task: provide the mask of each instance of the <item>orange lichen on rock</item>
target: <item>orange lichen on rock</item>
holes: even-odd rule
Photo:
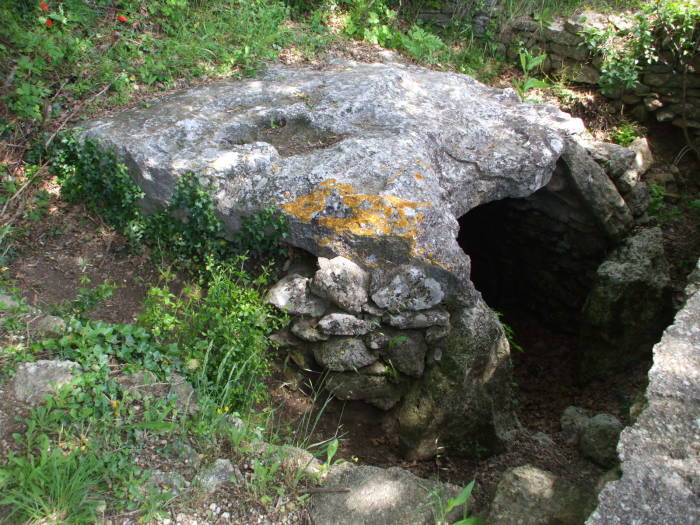
[[[393,235],[407,238],[413,244],[415,240],[417,224],[423,219],[423,214],[415,211],[419,208],[429,206],[430,202],[411,202],[393,195],[374,195],[357,193],[352,184],[342,183],[330,179],[320,184],[317,189],[308,194],[302,195],[290,202],[281,206],[284,211],[302,221],[309,223],[315,219],[322,226],[336,233],[363,236],[376,236]],[[350,213],[343,217],[323,216],[327,201],[332,195],[339,200]]]

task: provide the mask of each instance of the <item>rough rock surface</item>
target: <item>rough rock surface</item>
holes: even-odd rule
[[[291,274],[286,277],[274,285],[268,292],[268,301],[279,308],[291,314],[304,314],[308,315],[319,316],[323,314],[328,306],[327,302],[320,298],[309,293],[309,287],[310,279],[296,274]]]
[[[362,307],[368,300],[369,274],[355,263],[343,257],[336,257],[330,260],[322,257],[318,259],[319,269],[316,273],[311,284],[312,288],[316,294],[329,300],[338,306],[349,311],[357,313],[362,312]]]
[[[623,428],[622,423],[614,416],[607,414],[598,414],[589,419],[581,431],[579,439],[579,446],[582,454],[601,466],[611,468],[617,461],[616,447],[619,439],[619,435]]]
[[[647,356],[662,330],[670,322],[671,310],[671,296],[668,264],[664,253],[662,233],[659,228],[650,228],[641,231],[623,242],[598,269],[596,281],[584,307],[582,315],[579,345],[579,377],[583,381],[613,373]]]
[[[146,108],[135,109],[85,124],[85,134],[116,150],[146,194],[144,207],[154,209],[168,202],[179,176],[192,171],[207,181],[228,232],[238,231],[242,217],[273,205],[288,219],[289,243],[322,258],[311,282],[308,275],[291,276],[271,291],[271,301],[291,314],[321,317],[322,298],[351,313],[372,315],[443,308],[450,314],[452,331],[438,334],[421,377],[415,379],[398,411],[402,440],[415,457],[432,453],[441,441],[454,443],[466,454],[500,447],[514,421],[511,411],[509,350],[497,318],[488,310],[469,279],[471,263],[457,242],[458,218],[476,206],[499,199],[527,197],[549,183],[556,168],[567,165],[571,184],[606,235],[617,236],[627,228],[631,214],[605,173],[574,138],[584,132],[582,122],[548,106],[523,105],[513,91],[489,88],[466,76],[393,63],[363,64],[340,60],[316,69],[272,66],[259,79],[215,84],[170,95]],[[316,344],[314,355],[321,366],[341,372],[359,369],[377,360],[359,341],[338,344],[334,339]],[[313,365],[304,356],[296,355],[305,366]]]
[[[56,392],[58,388],[71,382],[75,376],[73,370],[80,365],[74,362],[63,360],[39,360],[35,362],[22,363],[18,366],[14,382],[14,396],[19,400],[33,405],[39,403],[45,395]]]
[[[506,472],[498,485],[487,522],[492,525],[579,525],[585,518],[589,495],[553,474],[530,465],[526,465],[513,468]]]
[[[564,147],[563,134],[582,130],[581,124],[553,107],[523,105],[514,92],[489,88],[466,76],[395,64],[361,64],[337,60],[321,70],[271,66],[259,79],[221,83],[173,94],[145,108],[135,109],[85,124],[86,134],[117,150],[146,194],[146,206],[162,206],[171,196],[178,177],[191,171],[210,180],[220,214],[231,230],[238,230],[241,216],[275,204],[287,217],[290,228],[289,242],[319,256],[345,256],[364,268],[386,261],[400,262],[418,261],[430,269],[446,267],[450,273],[467,274],[469,262],[456,244],[456,218],[480,203],[502,198],[527,196],[546,184]]]
[[[698,496],[700,484],[700,456],[697,451],[700,440],[700,351],[700,292],[697,288],[700,283],[700,260],[694,275],[696,280],[688,284],[688,298],[684,307],[678,312],[672,325],[667,328],[661,340],[654,348],[654,363],[649,373],[649,385],[646,392],[648,403],[634,425],[623,430],[618,446],[618,452],[621,462],[622,476],[620,480],[608,483],[599,496],[598,507],[587,521],[587,525],[618,525],[634,523],[660,523],[675,525],[700,522],[700,508]]]
[[[439,497],[444,507],[448,498],[456,496],[460,489],[452,485],[419,478],[412,473],[396,467],[385,469],[377,467],[345,463],[331,467],[323,483],[323,488],[349,488],[349,492],[317,494],[312,497],[310,514],[314,525],[434,525]],[[460,516],[461,508],[456,508],[449,516],[451,522]]]
[[[372,324],[366,320],[355,317],[354,315],[342,313],[334,313],[325,316],[318,321],[318,327],[322,333],[326,335],[355,336],[359,336],[367,334],[372,329]]]
[[[320,343],[314,346],[314,355],[317,362],[329,370],[343,372],[341,371],[355,370],[369,365],[376,361],[377,357],[368,351],[362,340],[350,337],[343,337]]]
[[[213,493],[223,484],[229,482],[236,484],[243,484],[244,478],[239,468],[235,466],[227,459],[219,458],[212,465],[205,469],[196,476],[195,480],[202,488],[206,493]]]

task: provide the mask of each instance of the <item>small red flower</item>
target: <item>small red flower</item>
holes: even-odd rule
[[[49,9],[47,5],[44,1],[40,1],[39,4],[42,10],[46,11],[50,10]]]
[[[50,28],[53,24],[52,20],[48,19],[47,19],[45,23],[47,27],[48,25]]]
[[[117,18],[120,22],[124,22],[124,23],[128,22],[127,18],[125,16],[121,15],[120,14]]]

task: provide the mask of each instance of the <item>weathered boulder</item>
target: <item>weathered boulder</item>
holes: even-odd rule
[[[412,382],[403,402],[398,408],[398,427],[401,447],[408,457],[425,458],[435,454],[441,443],[460,453],[473,456],[485,455],[500,451],[517,421],[511,411],[494,409],[505,406],[512,398],[511,383],[504,380],[511,375],[508,343],[493,311],[480,299],[474,307],[466,307],[451,314],[452,330],[446,339],[444,350],[436,356],[434,365],[426,369],[422,377]]]
[[[670,320],[671,312],[671,299],[669,269],[664,252],[662,234],[660,228],[649,228],[641,231],[623,242],[598,269],[596,280],[583,309],[579,343],[579,376],[582,381],[611,374],[633,363],[650,355],[651,348]]]
[[[487,522],[491,525],[578,525],[584,521],[590,495],[553,474],[530,465],[525,465],[510,469],[504,475],[498,485]]]
[[[461,489],[453,485],[420,478],[409,472],[396,467],[385,469],[377,467],[344,463],[331,467],[323,483],[323,488],[342,488],[343,492],[315,494],[312,498],[310,512],[314,525],[384,525],[393,524],[432,525],[440,515],[440,509],[445,507],[448,499],[456,496]],[[458,507],[449,513],[447,522],[452,522],[460,517],[462,510]]]
[[[700,260],[693,276],[696,280],[688,285],[686,302],[653,350],[654,363],[649,373],[649,385],[646,390],[647,406],[633,425],[623,430],[618,446],[618,452],[621,463],[622,476],[619,480],[608,483],[598,497],[598,507],[587,521],[587,525],[619,525],[631,523],[660,523],[675,525],[700,522],[700,506],[698,502],[698,488],[700,484],[700,460],[698,456],[698,444],[700,440],[700,425],[697,418],[700,410],[700,296]]]
[[[427,351],[427,346],[421,333],[413,330],[406,330],[399,332],[386,332],[390,337],[385,347],[379,352],[385,362],[400,372],[409,376],[420,377],[423,375],[425,364],[425,358]]]
[[[432,278],[427,276],[424,271],[416,267],[407,266],[402,267],[391,273],[388,278],[373,279],[372,288],[373,288],[372,299],[379,307],[392,310],[423,310],[439,304],[445,298],[445,293],[439,282]]]
[[[294,322],[291,327],[291,333],[303,340],[309,342],[316,342],[328,340],[330,336],[323,333],[318,329],[318,321],[312,319],[302,318]]]
[[[77,375],[73,371],[80,368],[77,363],[65,360],[39,360],[35,362],[22,363],[18,366],[14,381],[14,394],[16,399],[33,405],[39,403],[45,395],[54,393],[61,387],[70,383]]]

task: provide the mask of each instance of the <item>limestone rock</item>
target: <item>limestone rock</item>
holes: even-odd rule
[[[398,410],[398,424],[401,448],[411,458],[426,458],[436,454],[436,447],[446,446],[458,453],[470,456],[492,453],[501,450],[515,424],[515,417],[510,407],[506,406],[505,399],[511,399],[509,346],[494,312],[480,299],[475,305],[451,313],[452,330],[446,340],[439,362],[426,370],[421,378],[411,383],[410,388]],[[477,396],[466,396],[460,392],[478,392]]]
[[[491,525],[578,525],[585,519],[588,495],[579,489],[559,478],[553,474],[530,465],[526,465],[513,468],[506,472],[498,485],[487,522]]]
[[[364,319],[360,319],[351,314],[339,313],[332,313],[321,318],[318,322],[318,327],[321,332],[326,335],[351,336],[359,336],[367,334],[372,328],[372,324]]]
[[[579,444],[582,454],[603,467],[612,467],[617,460],[616,447],[623,424],[616,418],[608,414],[598,414],[589,419],[581,431],[579,440]]]
[[[412,329],[427,328],[433,326],[449,326],[449,313],[443,310],[437,309],[431,310],[424,310],[417,312],[398,312],[394,313],[388,312],[383,316],[383,321],[390,326],[401,329]]]
[[[57,336],[62,334],[65,332],[67,325],[66,321],[60,317],[56,316],[43,314],[30,325],[29,328],[34,334],[46,336]]]
[[[329,339],[329,336],[318,330],[318,321],[316,320],[301,318],[294,322],[291,328],[291,332],[299,338],[308,342],[314,342],[325,341]]]
[[[648,228],[625,240],[598,269],[596,280],[583,309],[579,345],[579,376],[582,382],[594,377],[604,376],[621,369],[648,355],[653,345],[670,319],[670,281],[668,265],[664,252],[662,234],[660,228]]]
[[[169,382],[169,394],[175,398],[177,407],[180,411],[187,413],[195,411],[199,409],[197,405],[197,397],[191,384],[187,381],[185,377],[178,374],[173,374]]]
[[[590,419],[585,410],[581,408],[573,406],[568,406],[562,414],[560,421],[561,427],[569,443],[573,444],[578,443],[579,437],[582,431],[588,423]]]
[[[179,473],[172,471],[167,472],[155,469],[150,471],[150,475],[149,484],[157,489],[160,493],[169,493],[173,495],[178,495],[186,488],[187,483],[184,477]]]
[[[199,484],[206,493],[213,493],[222,485],[226,483],[232,483],[239,485],[244,484],[244,478],[239,468],[233,465],[230,460],[219,458],[211,465],[198,474],[195,478],[195,482]]]
[[[257,441],[250,444],[251,451],[254,455],[266,458],[273,457],[280,462],[283,469],[293,473],[303,473],[311,476],[315,476],[321,474],[321,462],[310,453],[304,449],[288,445],[274,445],[264,442]]]
[[[18,366],[14,381],[14,395],[16,399],[34,405],[40,402],[45,395],[54,393],[62,386],[70,383],[76,376],[73,370],[81,367],[73,361],[61,360],[39,360],[35,362],[22,363]]]
[[[328,341],[319,343],[314,346],[313,351],[316,361],[321,365],[331,371],[341,371],[355,370],[371,364],[378,359],[368,351],[362,340],[350,337],[338,337]]]
[[[283,278],[270,289],[268,293],[268,302],[281,309],[291,314],[295,314],[308,315],[316,317],[321,316],[327,308],[327,303],[322,299],[311,294],[309,288],[310,279],[296,274],[292,274]]]
[[[644,137],[638,137],[629,145],[629,149],[635,153],[634,164],[634,168],[638,173],[643,174],[647,172],[653,163],[653,155],[650,149],[647,139]]]
[[[653,349],[654,363],[649,372],[649,385],[646,392],[648,404],[634,424],[623,430],[618,445],[622,476],[619,480],[608,483],[598,497],[598,507],[587,521],[587,525],[622,525],[632,523],[660,523],[675,525],[700,522],[700,507],[698,503],[698,487],[700,483],[700,464],[697,453],[700,436],[700,427],[697,420],[700,409],[700,334],[700,293],[696,287],[700,282],[700,271],[696,275],[697,281],[689,291],[686,303],[676,315],[673,324],[666,329],[661,340]]]
[[[372,300],[381,308],[396,310],[423,310],[433,307],[441,302],[445,296],[444,291],[438,281],[426,275],[424,271],[415,267],[402,267],[397,271],[384,283],[380,285],[372,283]]]
[[[409,472],[396,467],[385,469],[377,467],[344,463],[331,467],[323,483],[323,488],[350,488],[349,492],[315,494],[312,498],[310,513],[314,525],[382,525],[395,524],[434,525],[438,505],[445,506],[448,499],[457,495],[460,489],[453,485],[420,478]],[[460,506],[447,516],[449,522],[459,519],[462,511]]]
[[[344,400],[363,400],[383,410],[389,410],[397,404],[406,390],[404,382],[397,381],[387,375],[375,375],[369,366],[356,372],[336,373],[329,374],[325,387],[339,399]]]
[[[318,263],[320,268],[316,273],[311,284],[314,293],[329,300],[342,308],[351,312],[360,313],[363,305],[368,301],[369,274],[358,265],[350,260],[343,257],[336,257],[330,260],[320,256]]]
[[[386,347],[390,339],[388,335],[381,331],[373,331],[367,335],[364,339],[366,346],[371,350],[376,351],[382,349]]]
[[[631,227],[633,220],[631,213],[624,201],[612,182],[588,153],[582,145],[573,140],[567,140],[566,147],[562,157],[567,166],[569,172],[574,175],[570,179],[585,200],[600,226],[612,240],[620,240]]]
[[[427,329],[425,333],[425,339],[428,344],[432,344],[444,339],[449,335],[451,328],[449,324],[442,326],[432,326]]]
[[[404,330],[399,332],[392,332],[393,337],[389,339],[386,347],[379,351],[385,362],[389,363],[393,366],[400,372],[406,375],[414,377],[422,377],[425,367],[425,358],[427,351],[427,346],[421,333],[417,331],[408,330]]]
[[[614,178],[621,176],[626,171],[632,167],[633,162],[635,162],[635,151],[625,147],[615,144],[602,142],[592,142],[586,144],[586,148],[590,153],[595,161],[599,163],[608,175]]]

